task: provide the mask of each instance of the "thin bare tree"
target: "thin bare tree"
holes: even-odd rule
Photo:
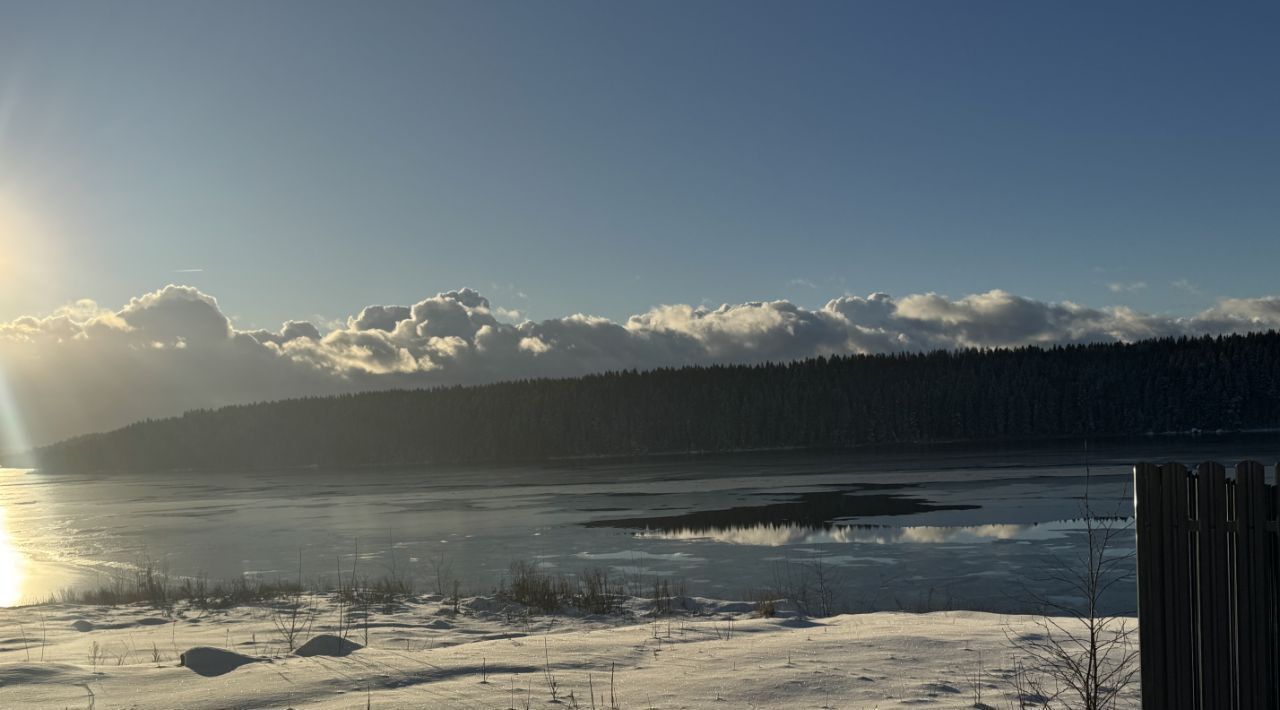
[[[1086,545],[1074,560],[1063,563],[1048,573],[1047,580],[1055,589],[1073,591],[1072,598],[1081,602],[1062,601],[1062,596],[1028,592],[1044,613],[1037,619],[1038,634],[1006,634],[1026,664],[1026,685],[1040,705],[1065,710],[1107,710],[1114,708],[1127,687],[1133,683],[1139,670],[1137,629],[1128,616],[1102,613],[1103,600],[1111,589],[1134,578],[1135,551],[1125,549],[1121,542],[1133,534],[1132,519],[1126,515],[1097,515],[1091,500],[1091,469],[1086,462],[1085,492],[1082,509]]]
[[[284,594],[284,603],[274,606],[271,618],[277,635],[291,654],[296,648],[300,639],[309,634],[316,614],[314,600],[304,593],[302,581],[302,552],[299,548],[298,575],[296,586]]]
[[[443,597],[447,595],[450,582],[452,581],[453,569],[452,562],[442,549],[426,558],[426,563],[433,579],[433,589],[434,593]]]

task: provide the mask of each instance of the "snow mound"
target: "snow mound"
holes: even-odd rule
[[[756,604],[752,602],[722,602],[711,607],[712,613],[725,614],[753,614],[756,609]]]
[[[796,629],[810,628],[826,626],[826,624],[809,619],[800,617],[791,617],[777,622],[776,625],[782,627]]]
[[[222,649],[202,646],[192,648],[180,655],[180,666],[186,667],[199,675],[206,677],[214,677],[226,674],[245,664],[257,662],[254,658]]]
[[[72,628],[77,631],[82,632],[88,632],[95,629],[95,625],[87,620],[79,619],[72,623]]]
[[[312,638],[294,651],[296,655],[305,657],[318,656],[345,656],[364,647],[348,639],[344,639],[333,634],[322,634]]]
[[[56,663],[43,663],[39,664],[25,663],[0,663],[0,687],[42,683],[55,683],[59,682],[78,683],[91,678],[90,674],[75,665]]]
[[[487,597],[473,597],[462,600],[459,604],[475,611],[496,611],[506,605],[497,600]]]

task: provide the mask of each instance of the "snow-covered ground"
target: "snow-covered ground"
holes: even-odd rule
[[[464,599],[457,610],[440,597],[423,596],[392,608],[379,608],[347,636],[363,647],[341,656],[329,655],[339,647],[333,638],[314,641],[309,656],[288,653],[269,607],[243,607],[207,612],[180,606],[168,617],[144,605],[115,608],[61,605],[0,609],[0,708],[483,708],[488,710],[558,707],[639,709],[975,707],[975,676],[983,704],[995,708],[1017,707],[1011,678],[1016,662],[1008,637],[1039,632],[1034,618],[971,612],[858,614],[819,619],[755,617],[751,603],[687,599],[692,610],[668,617],[649,617],[637,601],[628,615],[610,617],[525,615],[523,610],[485,597]],[[316,597],[316,620],[303,640],[337,631],[338,610],[332,597]],[[1137,707],[1136,682],[1122,707]]]

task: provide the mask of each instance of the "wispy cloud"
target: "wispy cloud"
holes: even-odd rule
[[[803,278],[795,278],[788,281],[788,286],[794,288],[803,287],[801,288],[817,289],[818,287],[813,282]]]
[[[1192,295],[1204,295],[1200,288],[1186,278],[1182,278],[1175,281],[1171,282],[1171,286],[1176,289]]]
[[[1139,291],[1147,288],[1148,284],[1143,281],[1136,281],[1132,282],[1115,282],[1108,284],[1108,289],[1114,293],[1121,293]]]
[[[188,269],[177,269],[172,273],[201,273],[205,270],[202,268],[192,268]]]

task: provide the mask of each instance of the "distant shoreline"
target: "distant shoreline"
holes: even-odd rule
[[[867,451],[886,447],[1007,446],[1023,443],[1221,435],[1280,430],[1280,331],[1248,335],[1148,340],[1122,344],[821,357],[791,362],[612,372],[575,378],[523,380],[484,385],[414,390],[384,390],[339,396],[294,399],[192,411],[176,417],[138,422],[114,431],[77,437],[34,450],[35,460],[45,471],[190,470],[279,469],[315,466],[446,465],[562,462],[775,451]]]
[[[81,474],[100,475],[139,472],[163,474],[195,474],[213,472],[306,471],[328,468],[366,470],[424,467],[464,468],[479,467],[518,467],[542,464],[557,464],[626,462],[681,459],[708,459],[753,454],[814,454],[823,455],[880,453],[895,454],[988,448],[992,447],[1022,449],[1050,448],[1066,442],[1087,443],[1091,446],[1104,446],[1121,442],[1133,443],[1166,439],[1204,439],[1280,435],[1280,427],[1209,431],[1195,430],[1121,434],[1083,438],[1074,436],[992,439],[961,439],[864,444],[841,447],[795,447],[749,448],[727,450],[663,451],[626,454],[590,454],[532,459],[501,459],[459,462],[437,461],[368,463],[273,465],[231,467],[217,466],[161,469],[127,469],[123,468],[79,470],[73,472],[47,471],[38,466],[0,466],[19,469],[25,468],[51,475]],[[1082,448],[1081,465],[1086,462]]]

